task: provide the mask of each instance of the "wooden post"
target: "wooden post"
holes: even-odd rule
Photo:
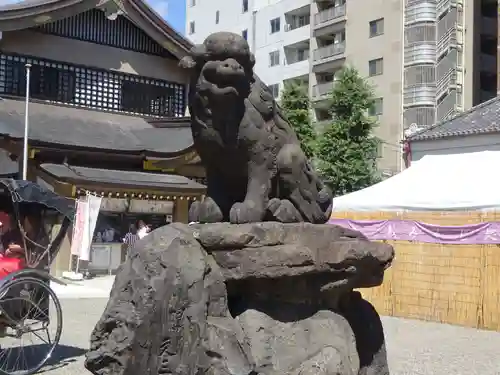
[[[176,201],[175,200],[174,211],[174,222],[179,222],[187,224],[188,223],[188,219],[189,201],[185,198],[187,197],[178,197]]]

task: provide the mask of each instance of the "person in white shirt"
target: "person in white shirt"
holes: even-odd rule
[[[141,239],[147,235],[150,231],[149,225],[148,227],[143,220],[139,220],[138,224],[139,230],[138,228],[137,234],[139,237]]]

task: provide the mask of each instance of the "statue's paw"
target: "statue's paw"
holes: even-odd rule
[[[230,211],[230,222],[234,224],[253,223],[262,221],[264,217],[264,210],[252,201],[246,201],[241,203],[239,202],[233,205]]]
[[[268,210],[273,218],[275,220],[283,223],[287,223],[300,222],[304,221],[300,213],[291,201],[285,199],[281,200],[277,198],[274,198],[269,201]]]
[[[211,197],[207,197],[201,202],[193,202],[190,208],[188,217],[190,222],[209,223],[223,222],[223,215],[221,210],[215,201]]]

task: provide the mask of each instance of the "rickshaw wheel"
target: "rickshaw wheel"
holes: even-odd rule
[[[0,323],[3,327],[0,331],[0,375],[32,375],[41,369],[50,359],[60,340],[62,329],[62,311],[60,303],[47,281],[32,277],[21,277],[0,286]],[[31,335],[43,341],[42,345],[38,345],[28,339]],[[55,327],[50,326],[55,317]],[[20,344],[17,347],[13,345],[16,340]],[[47,339],[41,339],[45,331]],[[28,347],[23,346],[24,342],[28,341]]]

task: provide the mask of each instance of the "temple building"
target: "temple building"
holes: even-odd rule
[[[100,219],[105,227],[113,226],[113,222],[125,222],[123,214],[136,219],[147,215],[159,225],[172,220],[186,222],[190,202],[201,198],[205,191],[203,169],[193,148],[189,120],[186,116],[188,74],[177,66],[192,44],[174,30],[142,0],[33,0],[0,7],[0,164],[2,177],[21,173],[25,119],[26,65],[30,63],[28,178],[66,196],[75,198],[89,192],[103,197]],[[68,268],[69,253],[67,249],[60,253],[55,268],[56,273]]]

